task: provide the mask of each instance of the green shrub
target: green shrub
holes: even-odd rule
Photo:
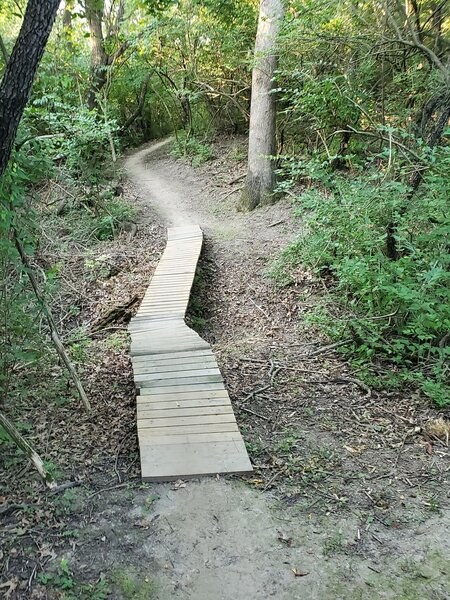
[[[418,380],[423,391],[441,406],[450,403],[449,391],[445,381],[448,371],[446,363],[450,355],[450,348],[444,343],[450,328],[450,222],[447,203],[450,192],[450,181],[444,170],[440,173],[437,169],[426,178],[420,190],[406,208],[402,209],[408,190],[402,183],[387,180],[380,182],[377,173],[352,180],[334,176],[332,192],[313,188],[303,193],[296,201],[296,209],[303,219],[304,229],[301,235],[288,247],[272,271],[272,275],[284,285],[295,277],[295,269],[301,264],[307,266],[319,277],[326,277],[332,281],[332,295],[310,316],[333,338],[340,339],[344,336],[354,340],[353,349],[357,361],[363,364],[376,358],[388,359],[402,378]],[[389,259],[385,252],[388,225],[391,221],[398,223],[396,236],[400,257],[397,261]]]
[[[103,207],[100,215],[91,221],[92,230],[97,238],[100,240],[111,240],[122,230],[124,225],[132,220],[134,216],[134,210],[130,205],[122,201],[117,200],[113,201],[110,201]]]
[[[171,154],[177,158],[190,158],[193,166],[197,166],[213,158],[213,151],[210,145],[200,141],[196,138],[183,134],[179,134],[177,139],[175,140]]]

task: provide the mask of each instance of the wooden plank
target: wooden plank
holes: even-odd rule
[[[138,405],[146,403],[162,403],[175,402],[182,406],[182,402],[205,401],[212,401],[216,399],[224,400],[225,399],[229,402],[228,392],[222,387],[217,390],[208,390],[188,392],[180,392],[157,394],[152,393],[152,390],[146,390],[145,394],[138,395],[136,399]]]
[[[145,313],[139,314],[137,313],[133,320],[141,322],[147,321],[152,322],[158,321],[163,322],[178,320],[181,318],[176,314],[158,315],[145,315]]]
[[[137,423],[139,432],[143,429],[164,428],[171,430],[178,430],[179,427],[203,425],[202,426],[208,426],[219,424],[237,424],[233,412],[229,413],[223,414],[201,415],[183,416],[178,417],[174,416],[170,417],[148,418],[138,418]]]
[[[219,373],[218,375],[210,375],[190,377],[179,377],[181,378],[172,377],[167,379],[162,377],[151,380],[147,379],[136,381],[136,386],[140,389],[158,387],[177,387],[198,384],[205,385],[217,383],[224,385],[222,377]]]
[[[141,446],[141,465],[143,476],[143,481],[153,482],[175,480],[181,477],[190,478],[226,472],[231,473],[247,473],[253,471],[246,453],[244,443],[238,440],[203,443],[201,442],[184,444]]]
[[[195,424],[169,428],[168,427],[152,428],[148,428],[138,427],[138,437],[140,442],[151,443],[152,436],[167,436],[170,429],[170,435],[174,436],[179,435],[201,433],[239,432],[236,422],[230,422],[228,423]]]
[[[138,367],[134,367],[133,370],[135,375],[150,374],[172,372],[176,372],[212,368],[218,368],[214,358],[209,358],[202,361],[199,360],[187,362],[178,362],[160,365],[155,365],[155,363],[145,364]]]
[[[199,339],[201,340],[200,336],[195,332],[182,323],[153,323],[149,322],[145,331],[152,332],[156,335],[163,335],[164,337],[176,335],[180,337]],[[138,341],[140,337],[144,338],[147,337],[143,331],[137,331],[133,333],[133,341]],[[156,337],[154,341],[158,341]]]
[[[204,349],[208,348],[207,344],[203,343],[199,340],[192,339],[184,341],[177,340],[173,338],[159,341],[152,340],[151,336],[147,336],[149,337],[140,341],[131,340],[131,355],[136,356],[150,354],[159,354],[157,353],[165,354],[169,352],[184,351],[190,351]]]
[[[141,302],[140,308],[144,307],[148,307],[150,305],[155,305],[159,308],[163,309],[171,305],[177,305],[184,304],[187,296],[187,294],[183,294],[179,295],[175,296],[167,295],[160,295],[155,298],[151,298],[145,299]]]
[[[228,410],[232,410],[229,398],[225,397],[214,399],[193,399],[181,401],[157,402],[149,402],[137,403],[137,415],[149,414],[146,416],[149,416],[151,412],[158,411],[170,411],[174,410],[179,411],[199,409],[200,410],[223,408]]]
[[[172,357],[158,360],[157,356],[154,358],[150,354],[146,361],[139,361],[141,367],[145,368],[146,367],[153,368],[181,365],[198,364],[200,365],[217,364],[216,358],[212,353],[203,355],[196,356],[178,357],[176,352]]]
[[[151,300],[145,302],[139,307],[138,312],[151,311],[155,311],[162,312],[172,310],[178,310],[183,313],[181,318],[183,318],[186,311],[186,307],[190,298],[181,298],[177,297],[176,299],[171,299],[165,298],[160,300],[156,299]]]
[[[157,353],[165,354],[168,352],[187,351],[203,349],[207,349],[209,345],[198,342],[182,343],[177,343],[175,341],[171,344],[166,344],[159,346],[150,343],[146,344],[131,344],[131,349],[130,351],[132,356],[139,356],[146,355],[150,353],[159,354]]]
[[[242,441],[241,435],[237,430],[232,432],[203,433],[170,435],[156,435],[152,434],[150,437],[152,445],[171,445],[181,443],[197,443],[201,442],[206,443],[220,441],[232,441],[230,440]],[[148,444],[143,437],[142,442],[143,446]]]
[[[213,368],[208,368],[189,370],[174,370],[163,372],[158,370],[152,373],[143,373],[141,374],[135,373],[135,381],[138,383],[167,379],[194,378],[198,376],[203,377],[214,375],[222,376],[219,369],[220,368],[217,367]]]
[[[174,324],[184,318],[185,310],[176,309],[178,310],[171,309],[163,313],[144,310],[137,313],[138,318],[138,322],[133,322],[132,327],[136,324],[136,332],[139,331],[138,327],[147,324],[146,330],[150,330],[150,328],[155,332],[153,325],[158,324],[166,324],[166,331]]]
[[[183,405],[183,407],[178,406],[158,408],[147,404],[145,409],[141,407],[137,408],[138,421],[147,419],[170,418],[168,419],[183,417],[208,416],[230,414],[234,416],[233,410],[229,402],[226,404],[221,404],[201,406],[196,406],[194,407]]]
[[[220,391],[225,390],[222,382],[218,383],[204,383],[198,384],[198,383],[187,385],[164,386],[148,388],[140,388],[139,392],[141,397],[149,395],[152,395],[180,393],[205,392]]]
[[[172,360],[173,358],[180,359],[205,356],[214,356],[214,355],[209,345],[207,349],[198,350],[182,352],[169,353],[165,355],[164,354],[143,356],[138,357],[134,357],[132,360],[133,363],[138,363],[147,360],[150,356],[152,361],[159,362],[163,361]]]
[[[201,340],[200,336],[191,330],[187,329],[177,328],[170,324],[156,322],[149,322],[146,326],[144,322],[145,329],[139,329],[132,332],[132,338],[133,342],[137,342],[151,339],[156,343],[160,343],[172,337],[197,340]],[[158,326],[163,324],[163,328]]]
[[[183,332],[187,332],[187,331],[182,320],[184,316],[182,316],[175,320],[171,323],[164,323],[164,327],[162,327],[163,323],[157,324],[159,323],[149,322],[147,326],[147,329],[155,331],[171,331],[174,333]],[[159,314],[157,310],[153,309],[146,309],[138,312],[138,314],[149,316],[158,316],[163,317],[163,315]],[[145,323],[145,319],[138,322],[130,322],[130,327],[142,328],[146,325]],[[166,313],[177,313],[178,311],[181,315],[185,315],[183,311],[179,309],[166,309]]]
[[[175,335],[168,332],[165,337],[161,336],[158,340],[151,330],[152,329],[142,330],[144,331],[134,332],[131,337],[131,341],[132,347],[138,347],[147,345],[150,348],[163,348],[167,345],[167,352],[176,351],[177,347],[177,341],[181,344],[188,344],[192,349],[196,348],[198,343],[198,348],[204,347],[204,344],[201,339],[193,336],[185,335]]]

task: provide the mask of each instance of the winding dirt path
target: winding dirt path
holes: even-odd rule
[[[286,566],[289,558],[278,542],[278,524],[274,518],[270,496],[264,496],[239,482],[210,478],[199,481],[186,482],[186,486],[175,491],[170,483],[156,486],[159,499],[156,509],[164,518],[160,518],[156,538],[150,541],[152,556],[156,553],[158,562],[166,567],[162,575],[167,595],[161,597],[200,600],[245,600],[269,598],[293,598],[296,587],[291,571]],[[139,150],[127,159],[125,165],[130,178],[142,196],[162,218],[167,226],[177,226],[197,224],[209,227],[217,225],[217,219],[210,215],[195,213],[189,202],[195,190],[192,182],[181,182],[177,177],[169,178],[154,166],[151,159],[157,152],[166,150],[170,140],[165,140]]]
[[[150,487],[155,499],[151,509],[152,528],[142,549],[141,573],[148,563],[148,576],[157,580],[159,589],[154,598],[192,600],[281,600],[312,599],[321,600],[389,598],[449,598],[450,576],[445,571],[442,552],[449,546],[441,515],[422,522],[417,516],[410,530],[379,535],[372,544],[359,542],[361,537],[369,538],[356,511],[315,514],[313,507],[302,510],[282,505],[275,495],[255,489],[249,482],[211,478],[179,485],[161,484]],[[283,203],[244,216],[218,206],[205,204],[206,185],[187,168],[176,171],[171,161],[157,159],[166,153],[169,139],[143,148],[127,158],[125,166],[131,180],[139,190],[141,208],[154,208],[166,225],[198,224],[207,231],[208,243],[237,264],[245,263],[247,271],[258,269],[262,273],[267,261],[292,236],[292,229],[271,227],[282,220],[289,221],[290,210]],[[259,333],[249,325],[234,329],[226,314],[220,314],[224,329],[217,334],[224,345],[247,335],[250,343],[257,342]],[[134,511],[147,518],[144,491]],[[429,596],[423,585],[440,580]],[[262,310],[255,302],[252,311]],[[318,424],[318,444],[322,434]],[[242,275],[237,272],[236,284]]]
[[[130,178],[140,191],[162,218],[167,226],[180,226],[196,224],[195,215],[187,213],[183,201],[183,185],[176,179],[168,180],[166,176],[153,169],[148,161],[155,152],[167,149],[173,138],[169,138],[154,144],[146,146],[130,156],[125,162],[125,166]]]

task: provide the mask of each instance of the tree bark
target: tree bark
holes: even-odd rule
[[[13,49],[0,86],[0,177],[3,175],[11,154],[18,127],[29,97],[36,72],[41,59],[56,16],[60,0],[29,0],[26,9],[21,29]]]
[[[152,75],[151,73],[147,75],[142,83],[138,101],[137,107],[133,114],[127,119],[122,128],[124,130],[128,129],[141,114],[143,110],[150,80]]]
[[[450,118],[450,97],[449,95],[444,99],[441,111],[436,120],[433,128],[426,141],[428,148],[433,149],[437,147],[441,140],[444,130],[448,123]],[[396,222],[390,222],[387,228],[386,249],[388,257],[392,260],[397,260],[400,256],[397,246],[396,234],[398,226]],[[400,208],[400,215],[403,215],[406,211],[410,202],[416,193],[423,180],[424,172],[422,168],[417,168],[413,173],[410,179],[410,190],[407,196],[406,201]]]
[[[98,103],[97,96],[106,83],[107,77],[108,56],[105,50],[102,25],[104,14],[104,0],[88,0],[85,5],[86,15],[90,32],[91,52],[90,80],[87,98],[88,109],[92,110],[98,107]]]
[[[110,45],[111,40],[118,37],[123,20],[124,14],[124,1],[120,0],[117,9],[116,17],[113,22],[106,26],[104,32],[105,10],[105,0],[85,0],[85,12],[89,27],[91,44],[91,56],[90,79],[87,97],[87,105],[90,110],[99,109],[99,95],[105,86],[108,80],[108,68],[129,48],[129,42],[125,41],[112,53],[107,51],[106,47]]]
[[[271,202],[276,181],[274,161],[270,158],[275,153],[276,135],[276,99],[273,90],[273,80],[278,62],[278,57],[275,47],[284,15],[284,8],[282,0],[260,0],[259,18],[255,46],[255,62],[252,74],[252,85],[250,115],[250,124],[248,154],[248,170],[239,206],[240,210],[253,210],[257,205]]]

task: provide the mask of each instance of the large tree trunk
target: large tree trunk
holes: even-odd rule
[[[240,202],[240,209],[245,210],[253,210],[257,205],[271,202],[275,183],[275,162],[270,158],[275,153],[276,121],[276,102],[273,80],[278,61],[278,57],[275,48],[276,43],[284,15],[283,0],[261,0],[260,5],[258,26],[255,45],[255,62],[252,74],[252,84],[248,157],[248,170]]]
[[[60,0],[29,0],[25,13],[21,29],[12,52],[0,86],[0,177],[3,175],[10,157],[19,124],[29,97],[36,72],[41,59],[56,16]]]
[[[121,26],[124,18],[124,0],[120,0],[115,7],[115,18],[111,22],[111,14],[108,22],[105,23],[105,0],[85,0],[85,12],[89,27],[91,44],[91,56],[90,79],[87,97],[87,105],[90,110],[99,109],[99,96],[107,83],[108,79],[108,70],[114,63],[129,47],[129,42],[125,41],[117,46]],[[111,45],[116,46],[116,48],[112,53]]]

